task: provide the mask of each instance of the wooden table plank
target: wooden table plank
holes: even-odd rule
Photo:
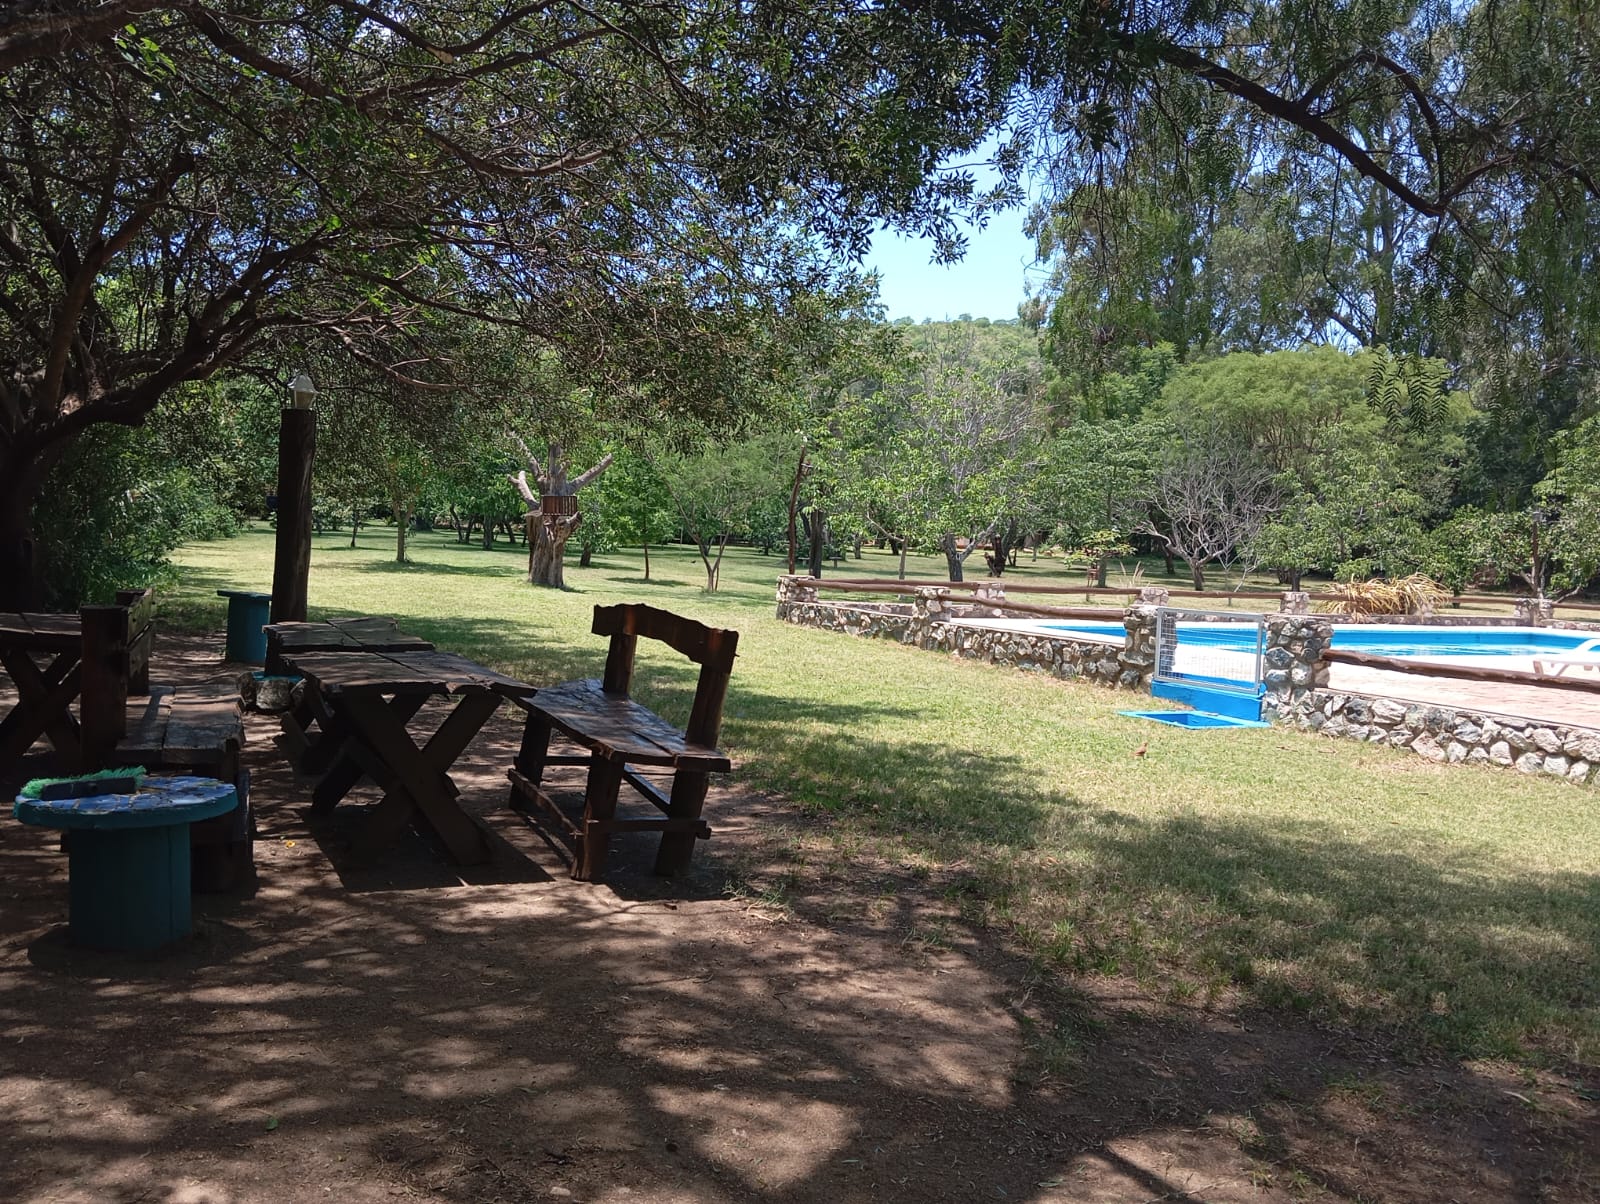
[[[77,652],[81,647],[82,633],[81,619],[78,614],[15,612],[0,612],[0,647],[43,653]]]

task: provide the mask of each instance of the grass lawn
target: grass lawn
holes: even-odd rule
[[[414,536],[409,566],[393,564],[393,530],[374,530],[350,549],[348,533],[316,537],[310,585],[311,614],[392,613],[410,630],[538,684],[599,674],[604,644],[587,629],[594,604],[643,600],[743,633],[723,730],[741,786],[774,792],[830,818],[794,862],[799,876],[850,856],[892,864],[958,903],[966,916],[1017,938],[1041,966],[1074,975],[1126,975],[1160,998],[1264,1005],[1388,1030],[1407,1047],[1592,1066],[1600,1062],[1600,805],[1595,793],[1494,769],[1432,765],[1410,754],[1269,729],[1190,733],[1116,715],[1139,696],[781,624],[773,618],[773,583],[782,559],[730,549],[719,595],[705,595],[699,561],[689,548],[653,549],[649,582],[637,551],[601,556],[586,570],[568,557],[569,592],[535,590],[522,579],[523,550],[458,545],[450,532]],[[167,594],[166,622],[220,628],[219,588],[268,588],[273,534],[264,530],[180,550],[181,583]],[[641,699],[681,723],[694,687],[689,664],[641,645]],[[893,558],[869,551],[867,561],[841,564],[840,576],[892,576]],[[1054,570],[1024,562],[1023,580],[1046,580]],[[939,577],[942,564],[924,558],[918,574]]]

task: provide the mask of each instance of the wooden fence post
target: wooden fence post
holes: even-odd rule
[[[281,412],[277,496],[277,527],[269,622],[302,621],[306,619],[311,532],[312,474],[315,449],[316,413],[308,408],[292,408]]]
[[[82,655],[80,674],[80,710],[83,769],[90,771],[105,768],[118,742],[126,733],[126,710],[128,694],[128,607],[113,605],[81,607]]]

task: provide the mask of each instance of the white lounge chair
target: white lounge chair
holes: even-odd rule
[[[1552,677],[1561,676],[1569,668],[1585,668],[1600,672],[1600,637],[1585,640],[1574,648],[1560,655],[1543,655],[1535,658],[1533,664],[1536,675]]]

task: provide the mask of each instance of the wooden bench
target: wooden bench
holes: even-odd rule
[[[711,774],[730,771],[730,759],[716,747],[726,692],[736,652],[738,632],[706,626],[648,605],[595,607],[592,631],[611,640],[603,679],[575,681],[539,690],[532,698],[514,700],[529,712],[516,765],[510,772],[512,806],[523,811],[530,802],[551,816],[573,852],[572,878],[593,881],[603,871],[612,832],[659,831],[662,835],[653,872],[665,876],[687,870],[696,840],[710,838],[710,828],[701,816]],[[689,722],[683,733],[630,697],[637,639],[659,640],[701,666]],[[589,766],[582,823],[575,826],[541,787],[544,768],[552,764],[584,764]],[[624,781],[666,815],[659,819],[616,818],[615,811]],[[551,755],[548,744],[556,731],[587,751],[580,755]],[[672,772],[669,794],[641,773],[641,766]]]
[[[197,889],[227,889],[250,859],[250,818],[247,777],[239,768],[244,729],[240,696],[233,684],[150,685],[149,666],[155,611],[153,590],[119,592],[116,605],[81,607],[83,641],[80,710],[85,767],[92,770],[134,766],[213,778],[236,787],[239,804],[235,811],[193,824],[189,830],[197,852],[193,863]]]

